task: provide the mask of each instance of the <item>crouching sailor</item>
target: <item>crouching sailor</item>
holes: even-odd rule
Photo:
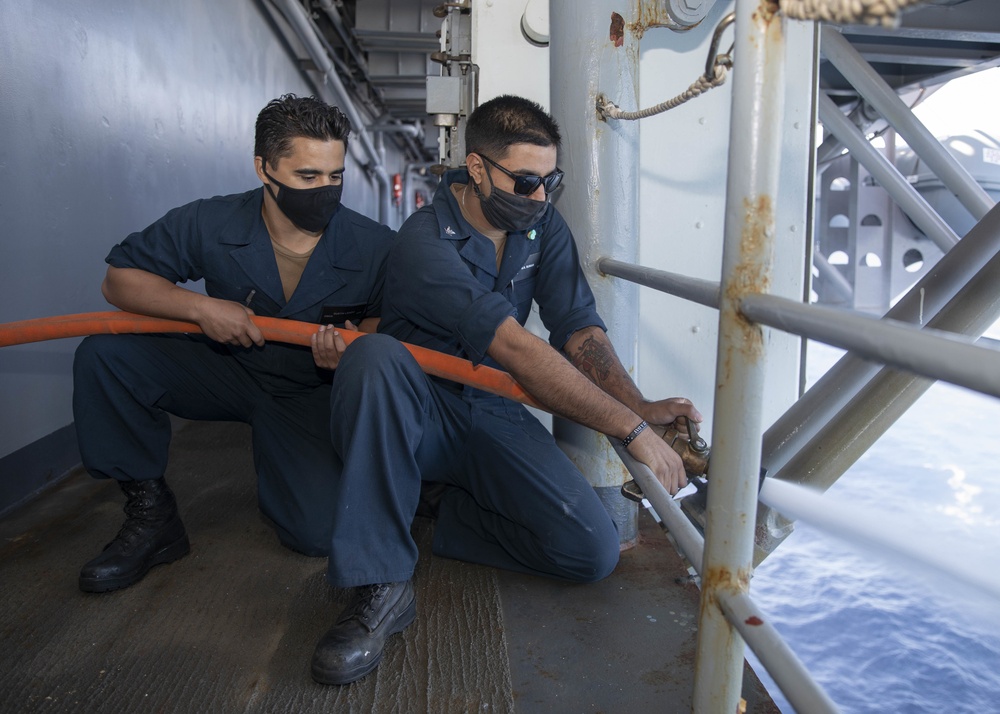
[[[337,489],[338,513],[333,525],[328,578],[335,587],[356,587],[354,598],[315,647],[312,676],[321,683],[345,684],[368,674],[379,664],[388,637],[405,629],[415,618],[416,605],[412,581],[418,550],[409,530],[424,489],[439,493],[433,552],[441,556],[569,581],[592,582],[609,575],[619,560],[619,538],[613,522],[592,487],[557,446],[551,435],[521,404],[476,389],[425,376],[400,340],[507,370],[538,401],[554,412],[621,440],[635,458],[649,466],[672,494],[687,483],[681,458],[648,425],[667,425],[682,415],[700,422],[699,412],[686,399],[645,400],[615,354],[583,274],[569,227],[547,199],[564,177],[555,164],[560,137],[555,121],[534,102],[504,95],[478,107],[468,120],[466,168],[446,173],[431,204],[408,218],[390,255],[380,333],[354,342],[340,360],[332,392],[333,443],[343,462]],[[548,345],[523,328],[534,300],[550,333]]]
[[[112,249],[103,291],[109,302],[124,310],[199,324],[204,335],[103,335],[86,338],[77,350],[74,367],[74,417],[83,464],[94,477],[117,479],[125,495],[126,520],[115,538],[80,572],[79,585],[86,592],[103,592],[134,585],[153,566],[174,561],[190,551],[174,495],[164,479],[171,433],[170,414],[189,419],[240,421],[252,425],[259,508],[272,522],[283,545],[307,555],[325,555],[330,545],[335,502],[333,474],[337,458],[330,441],[330,373],[345,343],[328,324],[373,331],[380,315],[385,261],[395,233],[340,204],[350,124],[343,112],[316,99],[286,95],[267,104],[257,116],[254,163],[261,186],[245,193],[200,200],[177,208]],[[256,315],[320,323],[311,348],[267,342],[250,319]],[[187,290],[176,283],[204,278],[207,295]]]

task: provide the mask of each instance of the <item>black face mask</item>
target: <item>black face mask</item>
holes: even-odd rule
[[[498,189],[492,181],[488,168],[486,173],[491,185],[491,192],[488,197],[484,197],[477,184],[470,178],[475,192],[480,201],[483,214],[490,224],[496,228],[509,232],[522,232],[527,230],[537,223],[543,216],[548,206],[548,200],[538,201]]]
[[[266,177],[280,188],[280,194],[276,197],[270,185],[264,184],[268,191],[286,217],[298,227],[309,232],[315,233],[324,229],[340,206],[343,185],[329,185],[306,189],[297,189],[282,184],[267,173],[265,168],[264,173]]]

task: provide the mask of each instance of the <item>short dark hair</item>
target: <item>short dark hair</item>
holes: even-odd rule
[[[551,146],[559,147],[561,138],[557,122],[538,104],[525,98],[512,95],[501,95],[484,103],[474,110],[468,120],[466,128],[466,153],[484,154],[495,161],[506,157],[510,146],[523,143],[546,147]]]
[[[256,122],[254,155],[262,157],[265,163],[273,167],[279,159],[290,155],[292,138],[300,137],[327,141],[338,140],[343,142],[346,150],[351,129],[350,121],[337,107],[329,105],[314,96],[300,97],[293,94],[286,94],[270,101],[259,113]]]

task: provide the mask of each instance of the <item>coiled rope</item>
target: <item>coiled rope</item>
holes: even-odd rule
[[[702,75],[684,92],[671,99],[649,108],[633,112],[623,111],[603,95],[599,95],[597,99],[597,110],[606,118],[624,120],[636,120],[650,117],[676,107],[725,82],[729,66],[720,62],[715,65],[714,72],[711,78]]]
[[[899,13],[904,9],[921,4],[925,4],[928,0],[780,0],[781,13],[792,19],[821,21],[839,24],[879,24],[892,27],[896,24]]]

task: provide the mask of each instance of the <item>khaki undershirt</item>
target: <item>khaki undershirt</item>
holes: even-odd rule
[[[275,254],[276,261],[286,303],[290,300],[300,280],[306,265],[315,248],[303,253],[296,253],[281,246],[272,239],[271,241]]]

